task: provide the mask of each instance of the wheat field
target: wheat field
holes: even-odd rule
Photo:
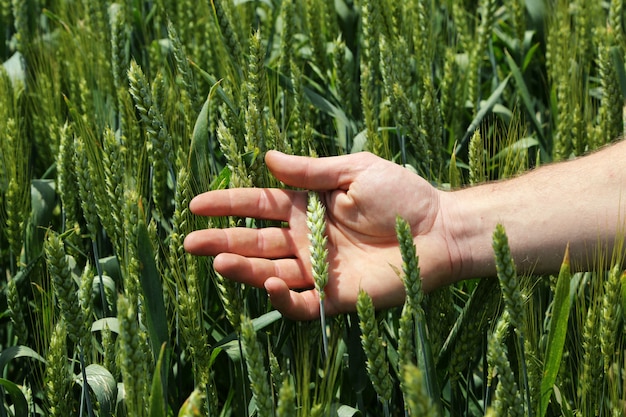
[[[403,307],[376,311],[367,292],[360,293],[356,312],[312,322],[292,322],[271,308],[265,292],[229,281],[212,270],[212,259],[185,254],[182,239],[193,230],[209,227],[262,227],[263,223],[234,217],[200,218],[189,213],[188,203],[198,192],[233,187],[282,187],[264,166],[263,154],[271,149],[304,156],[330,156],[366,151],[406,166],[446,191],[514,176],[541,165],[582,155],[623,137],[626,90],[624,8],[623,0],[406,0],[233,0],[151,0],[0,0],[0,371],[0,417],[11,416],[560,416],[618,416],[626,414],[624,311],[626,304],[621,245],[611,254],[598,249],[592,271],[572,273],[567,252],[559,276],[517,275],[504,228],[494,229],[493,244],[499,279],[465,281],[426,295],[421,291],[418,256],[403,218],[397,221],[398,248],[405,264],[400,274],[409,294]],[[308,215],[317,287],[322,291],[328,276],[323,207],[311,192]]]

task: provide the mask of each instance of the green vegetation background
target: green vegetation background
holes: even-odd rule
[[[426,0],[192,1],[1,0],[0,7],[0,269],[0,416],[132,416],[487,415],[625,415],[623,306],[621,254],[597,252],[595,270],[571,275],[566,254],[560,277],[518,277],[513,271],[504,229],[494,231],[494,254],[503,271],[497,280],[466,282],[422,296],[415,256],[399,222],[398,233],[407,266],[401,274],[412,295],[402,309],[374,312],[365,293],[359,297],[359,313],[327,319],[328,353],[324,355],[320,323],[293,323],[271,310],[265,293],[224,280],[211,269],[211,259],[189,257],[181,247],[186,233],[202,227],[265,226],[251,219],[221,218],[208,220],[191,216],[186,205],[197,192],[228,187],[282,186],[264,168],[263,155],[268,148],[312,157],[368,151],[406,166],[445,190],[510,177],[544,163],[576,157],[622,137],[626,80],[623,0]]]

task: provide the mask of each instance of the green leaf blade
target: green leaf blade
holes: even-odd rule
[[[566,251],[557,282],[549,332],[540,391],[541,397],[539,415],[541,417],[545,416],[560,366],[563,353],[571,303],[570,286],[571,274],[569,256],[569,246]]]
[[[163,343],[167,343],[169,334],[168,323],[163,295],[163,289],[160,275],[156,265],[148,230],[145,222],[140,221],[138,227],[138,255],[141,266],[140,281],[146,305],[147,325],[154,358],[157,358]]]

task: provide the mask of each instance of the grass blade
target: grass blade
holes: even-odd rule
[[[26,398],[21,390],[18,385],[4,378],[0,378],[0,386],[8,392],[12,399],[15,413],[16,416],[28,416],[28,406]],[[4,407],[4,403],[0,407]]]
[[[189,164],[191,168],[192,177],[197,179],[208,178],[210,171],[210,167],[208,163],[209,159],[208,158],[211,151],[209,144],[209,113],[210,95],[204,103],[195,123],[193,131],[189,159]]]
[[[142,266],[140,277],[141,285],[146,305],[147,321],[147,325],[154,358],[157,358],[163,343],[167,343],[169,331],[167,325],[168,321],[165,309],[162,284],[153,253],[152,246],[146,224],[140,219],[138,227],[138,240],[137,244],[139,261]]]
[[[566,251],[557,282],[556,290],[552,308],[552,318],[550,322],[546,352],[544,363],[544,369],[541,384],[541,399],[540,404],[539,417],[544,417],[546,413],[549,401],[552,395],[554,385],[560,366],[568,323],[569,314],[572,298],[570,295],[570,283],[571,277],[569,255],[569,246]]]
[[[490,96],[484,103],[468,127],[463,137],[456,148],[455,153],[457,156],[460,150],[465,144],[487,114],[495,105],[500,98],[504,90],[508,84],[510,78],[510,74],[502,81],[498,87],[494,90]]]
[[[509,53],[507,51],[506,55],[506,59],[517,86],[518,92],[522,99],[527,113],[527,116],[530,120],[539,138],[540,147],[543,154],[546,154],[546,141],[540,124],[535,115],[536,112],[533,105],[530,93],[522,75],[521,71]]]
[[[4,349],[0,354],[0,372],[4,373],[5,367],[12,359],[22,357],[27,357],[38,360],[43,363],[47,363],[45,359],[32,349],[26,346],[14,346]]]
[[[85,369],[85,374],[89,387],[93,392],[98,402],[98,406],[101,417],[111,416],[115,410],[117,397],[117,382],[109,370],[98,364],[90,364]]]
[[[155,417],[166,417],[166,401],[164,393],[163,372],[167,367],[164,368],[164,361],[167,361],[165,343],[161,348],[159,356],[153,376],[151,388],[149,410],[149,415]]]
[[[436,370],[435,361],[433,355],[430,341],[428,335],[428,331],[423,311],[420,311],[416,316],[417,333],[419,342],[419,352],[421,352],[423,369],[425,374],[424,376],[424,380],[426,384],[426,389],[439,415],[443,415],[443,408],[440,400],[441,394]]]

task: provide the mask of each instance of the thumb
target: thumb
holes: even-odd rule
[[[276,178],[288,185],[301,188],[315,190],[327,190],[342,189],[347,190],[358,174],[365,168],[373,163],[374,155],[366,153],[359,153],[341,156],[317,158],[289,155],[273,150],[266,153],[265,160],[268,167]]]

